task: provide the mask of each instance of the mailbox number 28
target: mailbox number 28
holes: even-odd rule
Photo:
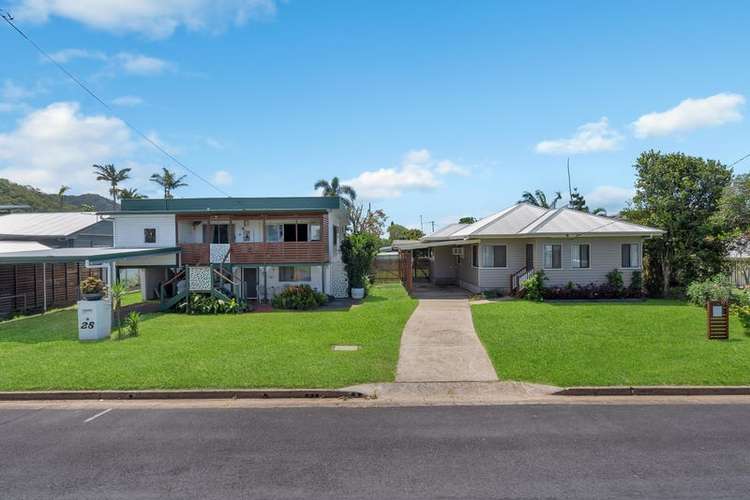
[[[93,321],[85,321],[81,323],[80,328],[81,329],[93,329],[95,326],[95,322]]]

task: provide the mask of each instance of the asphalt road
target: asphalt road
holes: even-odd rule
[[[5,498],[402,498],[469,498],[567,497],[578,498],[747,498],[750,494],[750,405],[630,406],[558,406],[443,407],[354,409],[350,408],[113,410],[91,420],[98,410],[0,410],[0,497]]]

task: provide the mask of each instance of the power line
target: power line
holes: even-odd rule
[[[41,55],[52,63],[61,71],[101,105],[111,114],[119,119],[129,128],[149,144],[177,165],[220,193],[231,198],[229,194],[187,166],[155,141],[149,137],[138,128],[126,120],[117,116],[115,112],[110,105],[96,95],[83,81],[78,78],[50,55],[14,23],[11,14],[6,10],[4,14],[0,14],[3,19],[9,25],[23,38],[33,46]]]
[[[750,158],[750,153],[747,154],[735,161],[729,165],[728,164],[728,168],[730,168],[748,158]]]

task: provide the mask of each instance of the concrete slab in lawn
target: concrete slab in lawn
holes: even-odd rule
[[[472,381],[498,381],[497,375],[474,329],[468,298],[458,296],[454,298],[421,298],[418,306],[408,321],[402,336],[396,379],[397,382],[449,382]]]

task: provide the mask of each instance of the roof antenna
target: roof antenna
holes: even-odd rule
[[[567,158],[567,171],[569,190],[569,201],[568,206],[570,206],[572,202],[572,186],[571,182],[570,165],[570,160],[571,159]]]

